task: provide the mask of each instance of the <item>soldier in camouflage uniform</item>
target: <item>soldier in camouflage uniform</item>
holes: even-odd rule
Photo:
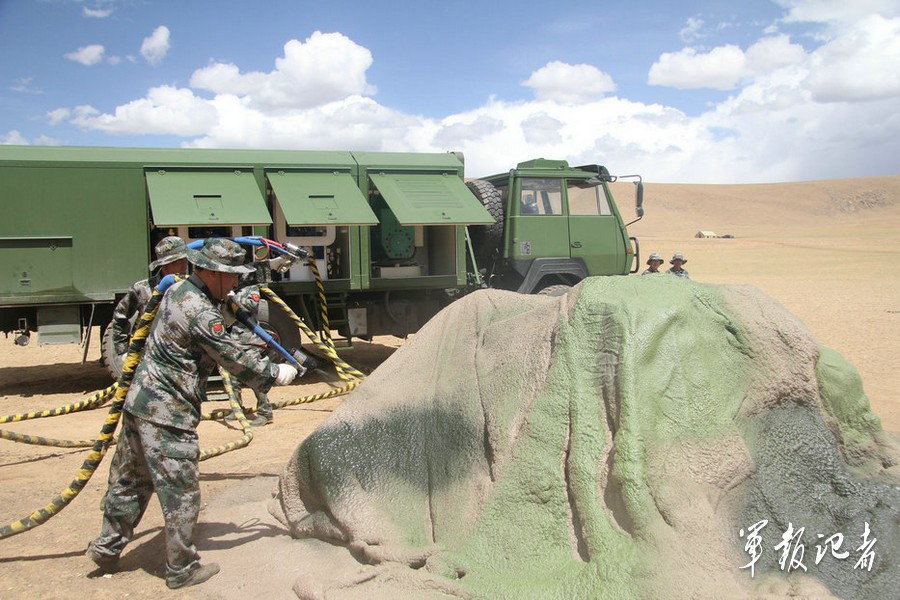
[[[237,318],[230,327],[230,333],[239,340],[249,355],[265,354],[266,343],[255,333]],[[235,292],[233,299],[237,306],[250,314],[253,318],[257,318],[261,296],[259,289],[256,285],[250,285]],[[254,426],[270,425],[273,421],[273,411],[266,392],[254,390],[257,403],[255,411],[256,417],[250,423]],[[235,391],[239,396],[243,382],[237,377],[234,382]]]
[[[169,274],[182,275],[186,273],[188,264],[185,242],[178,236],[169,236],[164,238],[155,246],[156,260],[150,263],[148,268],[151,273],[151,277],[135,283],[117,305],[114,311],[111,323],[113,344],[117,356],[122,357],[127,353],[130,338],[137,320],[143,312],[146,305],[160,279]],[[159,272],[154,273],[157,268]]]
[[[656,274],[660,273],[658,269],[662,265],[664,261],[660,254],[653,252],[649,257],[646,264],[650,267],[643,272],[642,271],[642,275]]]
[[[690,279],[688,272],[681,266],[687,262],[687,260],[682,253],[676,252],[670,262],[673,266],[665,273],[688,279]]]
[[[188,258],[195,268],[191,277],[173,285],[166,293],[150,331],[143,358],[137,368],[123,407],[121,432],[110,468],[108,489],[103,502],[103,521],[100,535],[88,545],[87,554],[102,571],[110,572],[116,569],[118,557],[132,537],[153,492],[157,493],[165,520],[166,540],[166,583],[170,589],[200,584],[219,572],[219,566],[214,563],[202,565],[192,539],[200,508],[199,463],[200,452],[196,428],[201,416],[201,401],[204,397],[207,378],[218,363],[255,389],[266,391],[274,384],[287,385],[298,372],[292,365],[274,363],[262,356],[247,356],[238,342],[227,333],[219,304],[237,284],[238,275],[253,269],[243,265],[244,253],[239,244],[227,239],[208,239],[200,250],[187,249]]]

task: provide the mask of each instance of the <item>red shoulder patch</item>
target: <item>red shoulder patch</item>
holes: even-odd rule
[[[215,319],[209,322],[209,326],[210,332],[213,336],[218,337],[222,337],[225,332],[225,327],[223,321],[220,319]]]

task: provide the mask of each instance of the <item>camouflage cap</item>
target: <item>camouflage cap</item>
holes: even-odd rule
[[[158,242],[155,248],[156,259],[149,264],[149,269],[152,271],[159,267],[187,257],[185,242],[179,236],[167,236]]]
[[[237,290],[234,294],[234,300],[239,307],[247,311],[254,317],[258,312],[261,296],[259,288],[255,285],[250,285]]]
[[[670,264],[674,262],[676,260],[681,260],[683,264],[684,263],[688,262],[687,260],[682,253],[678,252],[675,252],[670,262]]]
[[[224,238],[207,238],[200,249],[187,248],[187,255],[189,262],[197,267],[213,271],[228,273],[246,274],[254,272],[254,266],[244,265],[245,253],[242,247],[234,241]]]
[[[649,264],[654,261],[659,261],[660,263],[664,262],[664,260],[659,253],[653,252],[655,253],[651,253],[648,259],[646,264],[650,265]]]

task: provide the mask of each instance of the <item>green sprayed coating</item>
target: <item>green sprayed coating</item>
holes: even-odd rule
[[[750,593],[755,583],[744,570],[737,530],[763,517],[786,526],[786,518],[824,528],[839,526],[819,513],[837,505],[812,502],[804,495],[841,493],[841,481],[856,490],[857,523],[868,517],[881,528],[885,561],[896,560],[898,543],[884,532],[900,501],[878,509],[873,497],[896,498],[897,486],[853,479],[839,458],[835,438],[827,434],[819,406],[836,422],[853,468],[873,476],[888,461],[878,420],[872,415],[854,370],[834,352],[819,348],[796,321],[775,322],[785,311],[752,289],[710,286],[662,275],[626,278],[589,278],[566,298],[549,299],[494,292],[477,293],[450,306],[383,365],[299,448],[281,481],[282,496],[297,489],[306,509],[293,512],[281,501],[294,536],[348,541],[371,562],[398,561],[446,578],[450,596],[497,598],[641,598]],[[843,568],[830,575],[821,569],[812,574],[842,595],[856,598],[890,589],[897,576],[862,577]],[[802,473],[827,454],[832,484],[827,491]],[[804,453],[791,446],[797,437],[810,442]],[[776,559],[771,549],[764,556],[770,572]]]
[[[856,369],[834,350],[822,347],[820,358],[816,367],[824,406],[827,412],[835,419],[845,446],[845,457],[849,465],[858,469],[866,475],[873,475],[880,470],[881,465],[871,459],[877,449],[877,441],[883,434],[880,420],[871,410],[860,379]]]
[[[725,326],[730,320],[717,289],[663,276],[640,279],[593,278],[586,281],[569,319],[562,321],[550,376],[525,436],[516,449],[517,461],[500,482],[469,543],[461,552],[460,562],[490,565],[490,569],[470,571],[467,583],[485,597],[583,598],[589,591],[604,590],[604,597],[640,597],[639,572],[649,568],[650,554],[620,528],[639,534],[658,525],[643,452],[646,443],[665,443],[684,437],[709,437],[729,427],[743,395],[742,343],[737,333]],[[615,434],[614,494],[619,493],[627,512],[621,525],[612,522],[595,491],[599,489],[598,468],[613,430]],[[578,560],[572,557],[568,533],[570,493],[585,534]],[[571,434],[564,471],[559,469],[559,455],[546,449],[565,447],[570,426]],[[713,362],[722,366],[721,372],[689,367]],[[503,561],[497,561],[498,548],[502,550]]]

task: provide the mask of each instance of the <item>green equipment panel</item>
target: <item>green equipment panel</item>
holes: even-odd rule
[[[292,226],[337,225],[376,225],[378,221],[352,176],[346,172],[301,172],[272,171],[265,173],[285,217],[286,222]]]
[[[73,280],[73,239],[69,236],[53,236],[49,237],[0,237],[0,254],[3,258],[2,277],[0,277],[0,301],[8,301],[18,296],[33,298],[37,301],[55,301],[77,292]]]
[[[268,225],[272,222],[263,197],[252,171],[239,169],[227,170],[178,170],[161,168],[154,170],[147,170],[145,174],[154,224],[158,227],[193,225]]]
[[[492,224],[496,222],[487,211],[468,189],[458,176],[445,174],[398,174],[370,173],[370,177],[401,225],[447,225]]]

